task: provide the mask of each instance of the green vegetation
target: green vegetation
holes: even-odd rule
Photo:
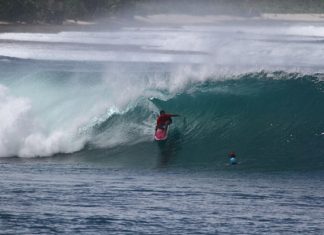
[[[5,20],[13,22],[20,22],[35,23],[40,22],[61,24],[65,19],[89,19],[116,14],[120,14],[124,11],[132,6],[137,1],[133,0],[0,0],[0,20]]]
[[[136,14],[140,14],[144,15],[148,14],[169,13],[204,14],[228,14],[248,16],[254,16],[261,13],[324,13],[324,0],[230,0],[139,0],[0,0],[0,20],[4,20],[14,22],[41,23],[51,23],[60,24],[66,19],[83,20],[87,20],[105,16],[112,16],[131,17]]]
[[[254,16],[255,14],[266,13],[324,13],[324,0],[165,0],[161,1],[147,0],[142,1],[137,1],[137,12],[141,11],[144,13],[150,12],[151,14],[165,12],[169,13],[184,12],[194,14],[227,14],[249,16]]]

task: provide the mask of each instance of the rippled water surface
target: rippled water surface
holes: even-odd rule
[[[225,171],[194,169],[158,168],[154,169],[128,168],[113,168],[91,164],[74,164],[58,162],[2,160],[0,167],[1,184],[0,189],[0,218],[1,234],[298,234],[322,234],[324,230],[324,219],[323,172],[247,172],[237,171],[235,167]]]

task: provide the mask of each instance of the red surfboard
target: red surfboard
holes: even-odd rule
[[[166,140],[168,136],[168,127],[167,127],[163,129],[162,128],[158,128],[155,133],[154,139],[157,141],[159,141]]]

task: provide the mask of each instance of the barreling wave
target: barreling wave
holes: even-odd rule
[[[246,168],[263,167],[270,167],[270,169],[303,168],[322,168],[324,164],[324,132],[323,110],[324,100],[324,86],[320,74],[314,75],[288,74],[283,72],[269,73],[261,72],[242,75],[234,78],[216,82],[212,78],[203,82],[193,83],[171,97],[167,99],[154,98],[141,100],[136,106],[121,114],[115,114],[95,126],[92,133],[94,137],[90,141],[90,148],[102,147],[106,145],[97,144],[105,138],[107,149],[104,154],[117,154],[113,151],[118,150],[118,155],[131,153],[131,156],[144,155],[148,158],[158,155],[166,159],[168,163],[178,165],[199,165],[223,167],[227,161],[226,157],[229,151],[236,151],[242,166]],[[158,145],[153,142],[154,117],[158,109],[163,109],[173,113],[179,113],[181,117],[175,118],[170,131],[170,138],[166,143]],[[112,148],[107,147],[108,142],[113,143],[113,140],[124,140]],[[152,105],[157,108],[152,110]]]
[[[89,159],[101,156],[124,156],[127,160],[139,155],[147,159],[162,156],[164,162],[176,165],[201,165],[223,167],[227,160],[227,153],[234,150],[237,154],[242,167],[252,168],[256,167],[292,168],[324,168],[324,120],[324,86],[322,74],[305,75],[297,73],[273,72],[262,72],[228,76],[222,78],[210,76],[204,79],[180,78],[176,81],[167,76],[160,82],[160,78],[152,79],[151,75],[125,78],[117,82],[107,81],[97,74],[95,79],[68,72],[61,72],[55,75],[43,71],[28,78],[28,85],[22,85],[16,80],[14,84],[7,81],[7,87],[15,87],[15,91],[28,99],[11,94],[9,89],[2,86],[0,92],[3,129],[1,131],[1,156],[19,156],[23,157],[50,156],[60,153],[68,153],[74,156],[85,155]],[[174,118],[169,138],[162,146],[153,141],[155,119],[159,109],[163,109],[167,112],[181,114],[180,118]],[[39,94],[33,98],[35,89],[44,91],[44,101],[38,100]],[[48,86],[57,88],[55,94],[49,93]],[[133,84],[131,88],[123,84]],[[47,125],[38,120],[46,120]]]
[[[140,27],[101,32],[63,32],[55,34],[34,33],[4,33],[0,35],[0,157],[50,157],[59,155],[64,158],[71,156],[76,159],[101,160],[118,163],[123,162],[127,164],[137,162],[141,165],[160,158],[163,163],[174,165],[214,166],[223,168],[227,161],[227,152],[236,151],[240,167],[249,168],[268,166],[273,169],[285,168],[323,168],[324,125],[323,120],[323,56],[321,52],[323,29],[320,25],[299,26],[292,24],[262,24],[246,24],[169,27]],[[156,117],[160,108],[182,116],[174,119],[167,142],[159,145],[152,140]]]

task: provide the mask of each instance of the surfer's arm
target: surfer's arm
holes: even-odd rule
[[[169,114],[170,117],[177,117],[181,115],[175,114]]]

